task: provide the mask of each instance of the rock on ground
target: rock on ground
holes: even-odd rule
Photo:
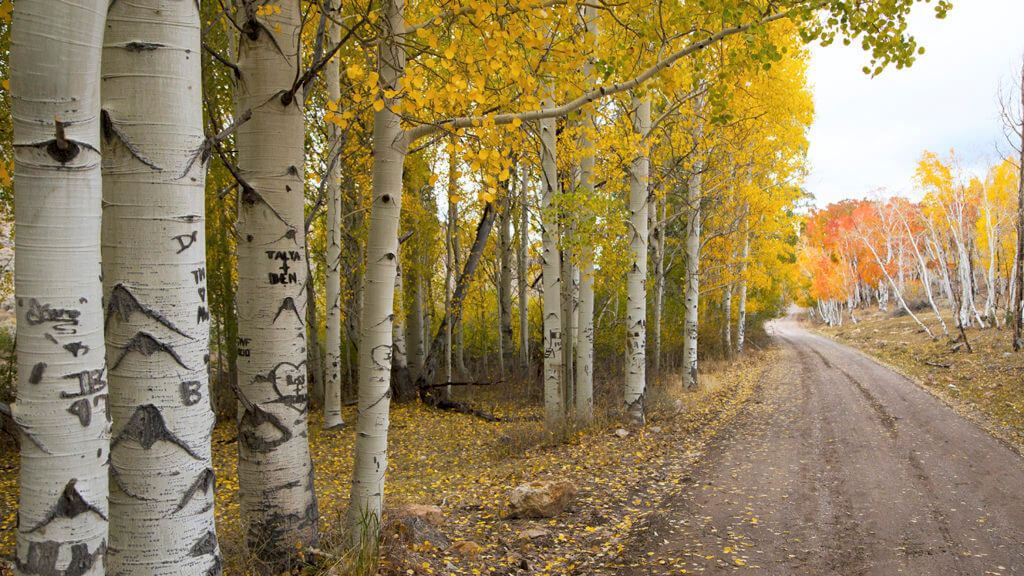
[[[578,491],[577,487],[569,481],[559,480],[561,481],[534,481],[522,484],[513,489],[510,496],[510,509],[512,516],[531,518],[544,518],[556,516],[566,509]]]

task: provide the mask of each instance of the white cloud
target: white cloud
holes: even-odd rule
[[[1008,149],[1003,136],[997,95],[1001,84],[1006,88],[1019,81],[1021,59],[1024,54],[1024,3],[1019,0],[958,0],[945,20],[934,19],[931,4],[919,4],[908,27],[926,51],[908,70],[887,69],[879,77],[869,78],[860,70],[869,60],[856,41],[848,47],[838,44],[825,48],[814,46],[808,76],[814,90],[816,116],[809,138],[811,171],[805,184],[820,206],[843,198],[861,198],[880,186],[892,192],[913,195],[911,178],[921,153],[927,149],[944,155],[951,147],[957,151],[967,169],[981,173]]]

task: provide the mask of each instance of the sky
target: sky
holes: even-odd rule
[[[999,90],[1007,93],[1019,83],[1021,60],[1024,55],[1024,0],[953,0],[953,8],[944,20],[934,19],[932,4],[918,4],[908,28],[926,50],[909,69],[898,70],[892,66],[873,79],[860,70],[869,63],[869,56],[856,43],[812,48],[808,77],[814,91],[815,119],[809,135],[809,157],[811,168],[805,185],[819,207],[846,198],[862,198],[883,187],[888,195],[899,194],[918,199],[911,177],[924,149],[946,156],[951,148],[956,151],[964,168],[980,175],[1011,150],[1004,136],[1000,117]]]

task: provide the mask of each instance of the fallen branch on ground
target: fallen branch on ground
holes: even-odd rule
[[[966,346],[969,353],[974,353],[969,343],[981,337],[980,335],[972,339],[965,340],[953,346],[951,350],[955,352],[959,350],[962,347]]]
[[[441,388],[449,386],[486,386],[500,383],[504,380],[498,380],[496,381],[479,381],[457,382],[448,382],[432,384],[425,384],[420,386],[420,389],[428,389]]]
[[[470,405],[465,403],[448,400],[438,395],[431,393],[430,389],[440,387],[440,386],[423,385],[419,389],[419,395],[424,404],[431,407],[439,409],[457,412],[474,416],[488,422],[499,422],[504,421],[499,417],[476,408]]]

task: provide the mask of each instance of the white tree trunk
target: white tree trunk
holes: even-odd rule
[[[747,208],[744,206],[743,227],[743,236],[742,240],[743,244],[739,275],[740,281],[737,308],[736,339],[736,352],[742,354],[744,348],[746,316],[747,286],[748,285],[747,274],[749,254],[749,226]]]
[[[918,239],[914,237],[913,233],[904,215],[900,213],[898,213],[907,235],[907,239],[913,249],[918,266],[922,285],[924,289],[930,305],[942,329],[943,335],[948,335],[947,327],[941,315],[934,299],[930,276],[927,263],[920,250],[918,243]]]
[[[575,407],[576,419],[585,424],[593,423],[593,377],[594,297],[593,283],[594,269],[594,251],[588,246],[582,248],[579,255],[582,268],[578,285],[577,330],[576,352]],[[583,154],[580,160],[580,184],[582,196],[590,199],[594,193],[594,175],[595,159],[589,133],[594,128],[593,111],[588,107],[583,113],[583,132],[578,145]],[[598,31],[596,24],[596,7],[586,6],[583,13],[582,22],[585,30],[593,34],[596,44]],[[593,82],[594,62],[589,56],[583,64],[583,74],[585,81],[589,84]]]
[[[277,574],[295,563],[299,542],[308,547],[317,544],[317,509],[307,434],[308,391],[307,387],[305,327],[307,269],[305,256],[303,178],[304,170],[304,140],[303,95],[300,88],[291,99],[283,97],[297,79],[301,58],[298,52],[301,12],[298,0],[280,2],[280,13],[257,16],[255,3],[245,3],[243,28],[251,32],[240,36],[238,66],[241,73],[235,96],[236,115],[251,109],[252,117],[237,130],[238,169],[245,181],[238,205],[238,384],[243,414],[239,422],[239,496],[248,549],[256,556],[261,571]]]
[[[564,405],[561,386],[563,381],[561,316],[560,261],[557,245],[559,230],[557,215],[552,204],[558,189],[556,155],[556,123],[554,119],[540,120],[542,187],[541,214],[543,295],[543,336],[545,423],[550,430],[564,420]],[[553,86],[549,86],[549,95],[543,106],[553,106]]]
[[[999,239],[998,238],[998,231],[993,221],[993,216],[986,198],[984,202],[988,252],[987,288],[988,288],[984,312],[984,316],[997,325],[995,305],[996,307],[996,294],[997,290],[996,281],[996,259]]]
[[[627,343],[627,357],[624,406],[631,419],[637,423],[644,423],[644,402],[646,394],[646,293],[648,226],[648,183],[649,161],[647,150],[647,139],[651,126],[649,97],[634,97],[632,105],[633,111],[633,130],[640,137],[637,150],[630,167],[630,185],[629,208],[631,229],[630,234],[630,254],[632,262],[627,275],[627,309],[626,313]]]
[[[958,265],[958,276],[961,294],[959,316],[961,326],[970,326],[972,322],[971,317],[971,312],[974,306],[972,284],[966,247],[964,242],[957,238],[955,241],[957,251]]]
[[[110,412],[114,425],[110,456],[110,523],[107,574],[116,575],[220,574],[222,563],[214,525],[214,472],[211,459],[211,432],[215,421],[209,403],[209,315],[207,301],[205,238],[205,158],[201,157],[204,140],[200,60],[200,17],[198,4],[143,0],[130,3],[111,3],[103,50],[102,85],[104,117],[103,144],[103,269]]]
[[[420,274],[423,269],[421,266],[415,277],[413,297],[407,318],[409,350],[411,361],[410,366],[411,376],[414,381],[422,374],[425,359],[424,340],[424,288]]]
[[[529,170],[524,160],[521,166],[520,209],[520,217],[518,229],[519,243],[517,259],[519,314],[520,325],[519,336],[520,343],[519,358],[521,372],[525,376],[529,369],[529,324],[527,283],[528,265],[529,227]]]
[[[359,351],[359,390],[354,469],[347,526],[351,543],[374,542],[379,533],[387,460],[387,437],[389,426],[390,384],[394,287],[398,254],[398,230],[401,205],[403,164],[408,147],[408,140],[396,112],[401,102],[399,98],[384,98],[385,107],[374,113],[372,202],[367,247],[366,274],[366,294],[361,319],[362,333]],[[378,46],[378,71],[381,90],[399,91],[398,79],[404,75],[405,55],[398,33],[404,29],[404,0],[384,0],[381,21],[384,31]]]
[[[563,289],[562,296],[562,326],[563,342],[562,377],[563,401],[567,415],[575,403],[575,354],[577,335],[578,282],[576,280],[576,267],[574,263],[574,256],[572,248],[566,247],[561,251],[562,257],[561,271],[562,275],[561,285]],[[573,221],[575,215],[562,213],[565,225],[560,228],[563,239],[568,239],[575,235],[575,227]]]
[[[106,1],[62,2],[23,0],[14,7],[10,54],[11,115],[14,134],[15,243],[15,289],[17,321],[17,397],[11,411],[21,432],[21,463],[15,574],[26,576],[64,574],[103,576],[107,544],[109,428],[107,400],[100,258],[101,194],[99,77]]]
[[[340,160],[330,161],[340,153],[341,137],[340,128],[333,123],[328,123],[327,130],[328,170],[327,195],[327,223],[326,284],[326,310],[325,314],[326,334],[326,371],[324,381],[324,429],[330,429],[343,425],[341,393],[341,277],[341,171]],[[337,103],[340,98],[340,61],[328,63],[325,70],[325,81],[330,101]],[[327,49],[331,48],[340,41],[340,27],[332,21],[328,24]],[[333,1],[324,6],[334,17],[339,13]]]
[[[655,269],[655,285],[652,335],[655,377],[657,384],[661,385],[662,353],[662,323],[666,280],[665,275],[665,259],[666,255],[665,248],[666,244],[665,237],[665,222],[667,214],[667,200],[656,201],[656,224],[653,232]]]
[[[511,260],[512,248],[511,226],[513,205],[510,187],[506,181],[504,188],[504,195],[501,199],[498,213],[499,223],[499,275],[498,292],[499,314],[499,347],[500,353],[499,362],[500,370],[502,374],[513,365],[513,335],[511,305],[512,299],[511,295],[512,279]]]
[[[593,284],[595,271],[592,258],[588,258],[584,263],[580,281],[579,318],[579,327],[580,335],[576,355],[577,368],[575,402],[576,417],[583,423],[589,423],[593,421],[593,356],[594,331],[594,295]]]
[[[724,348],[728,353],[732,348],[731,324],[732,318],[732,293],[733,289],[731,284],[727,284],[723,291],[723,332]]]
[[[408,361],[405,332],[402,310],[404,306],[403,270],[400,261],[396,265],[396,273],[394,286],[396,311],[393,322],[392,382],[392,390],[410,390],[411,383],[408,368]]]
[[[898,303],[904,310],[933,341],[935,337],[928,327],[914,314],[906,303],[896,281],[891,275],[883,263],[879,255],[874,248],[865,237],[863,241],[865,245],[873,255],[893,291]]]
[[[455,252],[454,239],[457,233],[457,221],[458,215],[457,206],[453,200],[457,195],[456,188],[456,164],[454,153],[450,153],[448,160],[448,193],[445,240],[446,251],[445,270],[445,316],[449,321],[445,323],[445,382],[453,382],[453,348],[455,324],[454,312],[452,308],[452,296],[455,271]],[[452,389],[450,385],[444,388],[444,395],[446,399],[451,399]],[[459,314],[459,320],[461,323],[462,314],[460,309]]]
[[[687,233],[685,241],[686,282],[684,302],[683,384],[684,389],[696,389],[698,370],[698,352],[700,254],[702,183],[703,161],[698,159],[695,163],[693,171],[689,179],[687,193]],[[701,126],[697,130],[697,142],[702,136],[703,130]]]

